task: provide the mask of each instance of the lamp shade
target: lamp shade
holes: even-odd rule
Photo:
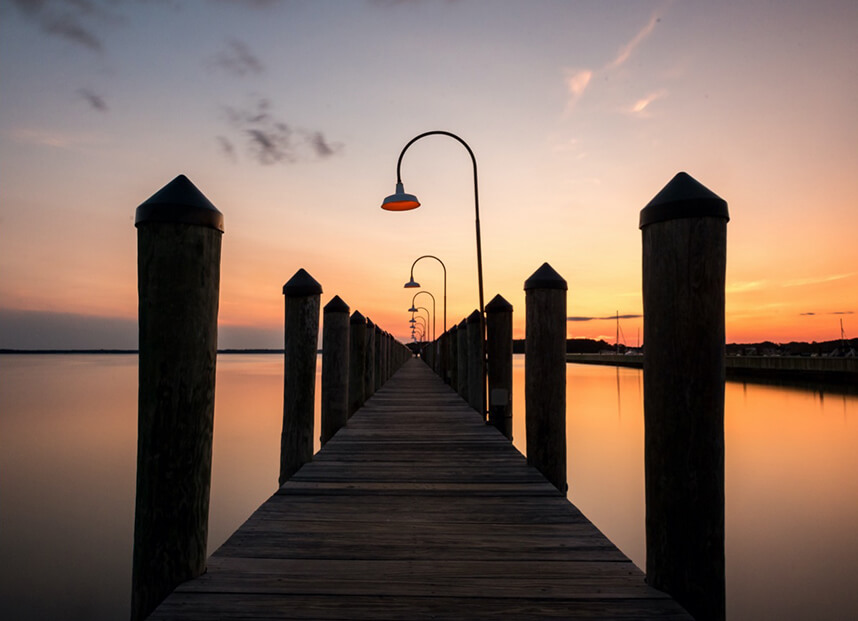
[[[418,312],[418,308],[412,305],[413,306],[408,309],[408,312],[412,312],[413,313]]]
[[[381,207],[386,210],[393,211],[404,211],[414,209],[421,205],[416,196],[404,192],[403,183],[399,182],[396,185],[395,193],[385,198],[382,203]]]
[[[409,282],[404,285],[404,288],[420,288],[420,284],[414,281],[413,276],[412,276],[409,281]]]

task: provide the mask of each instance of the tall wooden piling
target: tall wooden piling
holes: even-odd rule
[[[459,326],[455,325],[448,330],[447,335],[449,343],[448,346],[448,371],[449,383],[452,389],[458,392],[458,338],[457,334]]]
[[[468,380],[468,355],[467,322],[465,318],[457,325],[457,379],[458,377],[457,388],[458,394],[467,401],[469,397]]]
[[[342,427],[348,422],[349,370],[349,306],[338,296],[334,296],[323,309],[322,373],[321,428],[321,444],[325,443]]]
[[[139,347],[138,438],[136,502],[132,580],[132,620],[144,619],[177,585],[205,572],[211,468],[221,244],[224,217],[185,176],[180,175],[137,208],[135,222],[138,240]]]
[[[512,305],[500,295],[496,295],[485,307],[486,316],[487,338],[486,344],[489,398],[488,422],[493,425],[512,441],[513,420],[512,403],[513,373],[513,362]]]
[[[566,370],[567,283],[548,263],[544,263],[525,283],[526,322],[525,365],[525,405],[527,461],[541,471],[546,478],[562,492],[567,492],[565,408]]]
[[[649,584],[674,596],[696,619],[725,619],[724,498],[724,421],[726,225],[729,218],[726,202],[685,173],[678,173],[640,213],[643,259],[645,454],[647,575]]]
[[[483,393],[485,389],[482,375],[483,368],[481,359],[483,355],[481,317],[479,310],[475,310],[468,316],[466,326],[467,350],[468,404],[477,411],[481,416],[485,415],[483,404]]]
[[[315,388],[321,285],[302,268],[282,287],[285,298],[285,332],[284,408],[281,441],[281,459],[279,483],[283,484],[304,464],[312,460],[314,441],[314,408]]]
[[[366,351],[365,364],[365,374],[364,378],[365,386],[365,399],[369,399],[375,392],[375,386],[376,348],[375,343],[377,330],[373,322],[367,317],[366,324],[366,334],[365,347]]]
[[[367,325],[364,316],[358,311],[354,311],[350,317],[349,326],[349,381],[348,385],[349,395],[349,401],[348,416],[350,417],[362,406],[365,400],[366,344]]]

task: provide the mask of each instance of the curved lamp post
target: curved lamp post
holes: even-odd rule
[[[412,320],[415,316],[423,321],[424,321],[424,327],[427,337],[429,334],[429,330],[430,312],[427,307],[419,307],[413,306],[407,310],[412,313]],[[426,311],[426,316],[424,320],[422,315],[414,315],[420,310]]]
[[[433,307],[431,315],[432,321],[432,340],[435,341],[435,330],[436,306],[436,302],[434,296],[429,292],[425,290],[421,290],[415,294],[412,298],[412,306],[408,310],[411,312],[416,312],[417,307],[415,307],[415,301],[417,296],[421,294],[429,295],[432,299]],[[429,312],[427,308],[427,314]]]
[[[401,177],[401,165],[403,157],[406,151],[414,142],[427,136],[436,135],[443,135],[452,138],[460,143],[466,149],[472,160],[474,179],[475,220],[479,299],[481,344],[482,392],[482,413],[485,417],[486,368],[485,351],[485,321],[480,227],[477,164],[473,152],[467,143],[461,138],[453,133],[441,130],[436,130],[423,133],[411,139],[402,150],[397,161],[397,177],[395,193],[385,198],[380,206],[387,211],[404,211],[414,209],[421,205],[416,196],[405,193]]]
[[[425,258],[430,258],[434,259],[440,263],[443,269],[443,273],[444,277],[443,282],[443,322],[444,334],[447,331],[446,316],[447,284],[447,276],[445,264],[437,257],[433,255],[424,255],[417,258],[413,263],[411,267],[411,273],[409,282],[404,285],[404,288],[419,288],[421,285],[414,280],[414,268],[417,262]]]

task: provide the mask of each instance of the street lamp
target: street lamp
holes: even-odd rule
[[[416,196],[405,193],[401,177],[401,163],[406,150],[416,141],[429,135],[443,135],[454,139],[464,146],[471,158],[473,167],[474,179],[475,221],[479,300],[482,383],[482,414],[485,415],[486,369],[485,348],[485,321],[480,229],[478,187],[477,163],[473,152],[467,143],[461,138],[453,133],[441,130],[436,130],[423,133],[411,139],[402,150],[397,161],[397,179],[394,193],[383,200],[381,207],[389,211],[404,211],[414,209],[421,205]]]
[[[417,296],[421,294],[429,295],[432,299],[433,307],[431,316],[432,318],[432,340],[435,341],[435,326],[436,310],[435,298],[429,291],[422,290],[414,294],[412,301],[412,305],[410,309],[409,307],[409,312],[416,312],[415,301]],[[428,309],[427,312],[428,315]]]
[[[430,311],[425,307],[420,306],[418,307],[413,305],[412,302],[412,307],[407,310],[412,313],[412,319],[414,318],[416,313],[420,310],[424,310],[426,312],[426,316],[425,320],[420,314],[415,316],[425,322],[425,328],[427,336],[429,335],[429,331]]]
[[[446,317],[447,283],[446,265],[437,257],[433,255],[424,255],[417,258],[413,263],[411,267],[411,273],[409,282],[404,285],[404,288],[419,288],[421,285],[415,281],[413,272],[416,264],[419,260],[426,258],[431,258],[436,260],[442,265],[444,277],[443,282],[443,322],[444,334],[447,330]]]

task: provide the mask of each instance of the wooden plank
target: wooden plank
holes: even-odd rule
[[[209,560],[206,574],[179,587],[156,611],[152,619],[340,619],[637,618],[690,619],[682,608],[666,595],[646,585],[642,572],[526,461],[494,427],[490,427],[421,362],[415,360],[408,363],[358,411],[315,457],[274,493]]]

